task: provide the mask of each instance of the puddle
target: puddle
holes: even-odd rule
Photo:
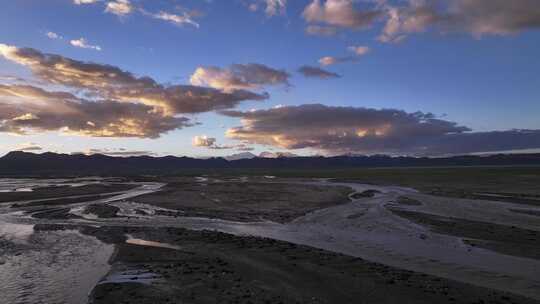
[[[136,245],[153,247],[166,248],[177,250],[183,249],[179,246],[166,243],[151,241],[135,238],[129,235],[127,235],[128,239],[127,238],[126,243]]]

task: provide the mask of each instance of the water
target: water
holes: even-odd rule
[[[166,243],[153,241],[143,240],[145,239],[133,238],[134,237],[128,235],[128,240],[127,238],[126,243],[131,244],[142,246],[156,247],[163,248],[173,249],[178,250],[183,249],[179,246],[174,245]]]
[[[113,245],[105,244],[93,237],[84,235],[75,230],[55,231],[34,231],[33,220],[22,212],[14,212],[6,204],[0,208],[0,302],[12,304],[79,304],[87,302],[89,293],[102,277],[106,275],[110,269],[109,260],[115,250]],[[55,186],[81,186],[96,181],[88,179],[71,180],[55,179],[44,180],[24,179],[0,179],[0,192],[31,191],[36,187]]]
[[[74,231],[34,232],[32,225],[23,225],[0,222],[0,247],[0,294],[2,298],[0,302],[14,304],[32,304],[47,303],[75,304],[86,303],[89,293],[97,282],[108,272],[110,267],[108,261],[114,250],[114,246],[105,244],[92,237],[86,236]]]
[[[102,181],[98,178],[91,178],[69,179],[22,179],[0,178],[0,193],[17,192],[31,192],[36,188],[54,186],[65,186],[78,187],[90,184],[96,183],[100,183]]]

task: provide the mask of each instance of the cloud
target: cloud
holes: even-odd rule
[[[370,50],[370,48],[366,46],[351,46],[347,48],[349,50],[355,54],[355,55],[360,56],[366,55]]]
[[[265,12],[267,16],[273,16],[277,15],[284,14],[286,9],[287,4],[287,0],[254,0],[253,2],[249,3],[245,3],[247,6],[249,10],[254,12],[258,11],[261,5],[265,3]]]
[[[340,63],[354,62],[358,61],[358,57],[363,56],[370,52],[370,48],[365,46],[351,46],[347,48],[348,50],[354,53],[354,56],[340,56],[342,57],[327,56],[323,57],[318,61],[320,65],[327,66]]]
[[[507,35],[530,29],[540,28],[540,7],[537,0],[516,0],[512,1],[502,0],[458,0],[447,2],[437,1],[409,0],[406,6],[384,5],[388,19],[378,40],[385,42],[398,42],[403,40],[408,34],[422,32],[428,30],[430,26],[437,27],[440,32],[467,32],[477,37],[484,35]]]
[[[176,85],[168,86],[160,84],[150,77],[138,77],[115,66],[79,61],[53,54],[44,54],[37,50],[28,48],[21,48],[0,44],[0,56],[19,64],[27,66],[38,79],[47,84],[64,86],[70,89],[94,98],[111,100],[128,103],[139,103],[152,107],[154,111],[160,112],[168,116],[186,113],[198,113],[231,108],[246,100],[263,100],[268,98],[268,94],[259,94],[244,90],[236,90],[232,92],[225,92],[211,88],[188,85]]]
[[[421,0],[410,1],[407,7],[395,7],[390,5],[386,5],[387,20],[382,32],[377,39],[382,42],[401,42],[408,34],[425,31],[429,25],[433,24],[438,22],[438,17],[434,7]]]
[[[355,29],[364,29],[369,27],[382,15],[382,11],[376,9],[370,10],[358,10],[353,4],[354,0],[314,0],[303,10],[303,18],[310,24],[320,24],[337,27]]]
[[[336,78],[342,77],[340,75],[335,73],[324,70],[318,67],[308,66],[303,66],[298,69],[298,71],[306,77],[311,78],[319,78],[323,79]]]
[[[25,85],[0,85],[0,132],[5,132],[17,134],[26,134],[35,132],[58,131],[69,134],[99,137],[123,137],[156,138],[162,134],[173,130],[194,125],[187,118],[181,117],[164,116],[159,113],[153,112],[151,107],[142,104],[124,103],[108,100],[86,100],[67,92],[49,91],[37,87]]]
[[[225,92],[231,92],[237,90],[258,89],[265,85],[277,85],[281,84],[289,86],[288,80],[290,76],[286,71],[274,69],[262,64],[251,63],[249,64],[234,64],[227,68],[211,67],[199,67],[192,75],[190,79],[191,84],[219,89]]]
[[[184,12],[180,15],[181,14],[175,14],[163,11],[156,13],[152,13],[148,12],[143,9],[139,9],[143,14],[152,18],[165,21],[179,26],[183,26],[185,24],[189,24],[199,29],[199,24],[192,19],[197,14],[193,12]]]
[[[515,0],[511,1],[499,0],[458,0],[450,10],[448,17],[441,17],[449,19],[453,27],[461,27],[463,26],[475,35],[491,34],[502,35],[514,33],[523,30],[536,28],[540,28],[540,6],[537,0]]]
[[[43,149],[42,147],[37,144],[33,143],[26,143],[19,145],[19,147],[14,151],[42,151]]]
[[[287,2],[287,0],[266,0],[266,7],[265,11],[268,16],[273,16],[277,14],[283,14],[286,8]]]
[[[239,151],[251,151],[255,149],[251,147],[250,147],[243,143],[234,145],[222,145],[218,144],[216,138],[205,136],[207,135],[199,135],[201,136],[197,136],[193,137],[192,141],[192,145],[195,147],[203,147],[209,149],[216,150],[220,150],[235,149]]]
[[[354,62],[358,59],[352,56],[336,57],[330,56],[326,56],[319,59],[319,64],[323,66],[327,66],[337,64],[339,63]]]
[[[332,36],[336,34],[337,33],[337,29],[335,27],[325,26],[314,25],[310,25],[306,27],[306,33],[311,35],[328,36]]]
[[[338,28],[353,29],[366,29],[380,22],[384,23],[382,31],[377,39],[383,42],[400,42],[410,34],[423,32],[433,28],[442,33],[453,32],[467,32],[478,38],[484,35],[508,35],[527,30],[540,28],[540,7],[537,0],[456,0],[449,1],[443,0],[407,0],[397,1],[385,0],[367,1],[343,0],[313,0],[304,8],[303,17],[309,25],[306,29],[307,34],[333,35]]]
[[[117,15],[118,16],[125,16],[133,12],[133,7],[130,1],[128,0],[114,0],[116,1],[111,1],[106,4],[106,7],[105,12]]]
[[[134,4],[129,0],[109,0],[105,5],[105,12],[108,13],[114,14],[120,17],[124,17],[133,13],[138,12],[145,16],[155,19],[165,21],[175,25],[182,26],[186,24],[189,24],[199,29],[199,24],[193,18],[201,14],[197,11],[187,11],[182,7],[177,5],[175,9],[183,11],[178,14],[165,11],[160,11],[156,13],[150,12],[146,10],[140,5]],[[95,3],[102,0],[75,0],[75,4],[84,4]]]
[[[153,152],[149,151],[130,150],[123,148],[119,148],[121,149],[90,149],[83,153],[82,154],[91,155],[98,154],[116,157],[128,157],[149,156],[156,156],[157,154]],[[80,154],[82,153],[74,153],[76,154]]]
[[[217,139],[208,137],[205,135],[201,135],[203,136],[195,136],[192,141],[194,147],[210,147],[214,145]]]
[[[102,0],[73,0],[73,3],[77,5],[91,4],[96,3]]]
[[[297,157],[299,156],[295,154],[290,152],[275,152],[263,151],[265,152],[261,152],[258,157],[263,158],[292,158]]]
[[[69,43],[73,46],[86,49],[92,49],[97,51],[101,51],[102,49],[100,46],[96,45],[92,45],[88,44],[86,39],[84,38],[80,38],[78,39],[69,41],[71,42]]]
[[[239,151],[242,151],[247,152],[255,150],[255,148],[247,145],[245,144],[239,144],[235,146],[235,149]]]
[[[60,35],[54,32],[48,31],[50,32],[45,33],[46,36],[51,39],[55,40],[59,39],[63,39],[64,38]]]
[[[439,155],[535,148],[540,147],[540,130],[518,130],[483,132],[473,132],[467,127],[454,122],[436,118],[433,114],[420,112],[410,113],[394,109],[378,109],[347,107],[335,107],[318,104],[291,106],[249,112],[231,111],[223,111],[222,114],[242,119],[242,126],[228,129],[225,135],[232,139],[240,140],[247,144],[261,144],[286,149],[297,149],[308,148],[332,154],[343,153],[384,153],[400,155]]]
[[[201,135],[203,136],[197,136],[193,137],[192,142],[193,146],[196,147],[203,147],[208,149],[217,150],[231,149],[235,147],[233,146],[228,146],[218,145],[217,142],[216,138],[208,137],[205,135]]]

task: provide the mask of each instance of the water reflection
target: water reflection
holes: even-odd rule
[[[134,238],[128,234],[128,238],[125,243],[137,245],[144,246],[156,247],[173,249],[178,250],[183,249],[179,246],[171,244],[153,241],[144,240],[142,239]]]
[[[31,225],[8,224],[4,223],[0,227],[2,235],[0,239],[0,291],[1,298],[0,302],[14,304],[54,303],[73,304],[86,303],[89,293],[93,287],[108,271],[110,267],[108,261],[114,250],[114,246],[105,244],[92,237],[86,236],[74,231],[62,231],[34,232]]]

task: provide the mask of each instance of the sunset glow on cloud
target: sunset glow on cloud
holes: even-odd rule
[[[17,29],[4,35],[0,44],[0,136],[3,150],[50,151],[50,137],[56,138],[55,152],[104,151],[110,154],[157,155],[168,153],[182,155],[225,155],[232,151],[264,151],[270,149],[303,154],[378,153],[420,155],[442,155],[540,148],[539,99],[535,75],[538,68],[540,9],[536,0],[368,1],[336,0],[256,0],[233,2],[211,1],[167,3],[144,0],[73,0],[55,3],[31,0],[24,6],[16,1],[4,5],[1,15],[3,28]],[[23,23],[24,15],[33,8],[45,12],[53,12],[61,18],[43,17],[34,25]],[[146,147],[150,141],[161,143]],[[85,27],[79,20],[88,20]]]

